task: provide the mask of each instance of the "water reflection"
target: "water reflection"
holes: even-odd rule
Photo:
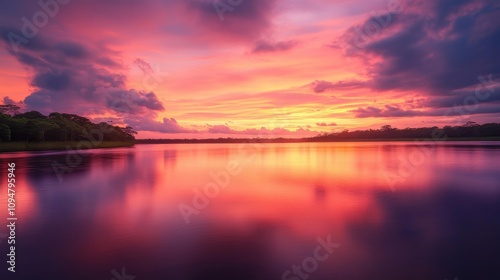
[[[419,148],[411,143],[308,143],[303,144],[227,145],[140,145],[134,148],[86,151],[82,162],[59,181],[51,165],[55,161],[63,163],[67,154],[58,152],[1,154],[0,165],[15,160],[17,167],[18,269],[14,279],[112,279],[111,270],[126,267],[127,273],[139,279],[281,279],[283,273],[312,254],[319,237],[328,237],[342,245],[310,275],[310,279],[452,279],[457,276],[461,279],[494,279],[499,277],[496,254],[500,249],[500,220],[500,167],[497,163],[500,150],[498,144],[458,143],[441,145],[393,191],[383,174],[397,168],[401,158]],[[220,189],[220,194],[209,199],[209,205],[191,217],[192,223],[186,224],[178,208],[180,203],[192,204],[196,189],[202,190],[207,183],[213,180],[208,173],[224,171],[229,161],[238,162],[242,173],[230,177],[228,186]],[[2,207],[6,208],[6,187],[1,185]],[[6,242],[1,242],[0,250],[6,252]],[[0,181],[5,182],[6,178],[2,170]],[[3,211],[0,217],[5,221],[6,215]]]

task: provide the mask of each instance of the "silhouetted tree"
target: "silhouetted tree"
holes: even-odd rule
[[[103,131],[103,141],[113,141],[126,142],[134,141],[136,132],[131,126],[124,127],[114,126],[103,122],[99,124],[92,123],[89,119],[73,114],[56,113],[51,113],[48,117],[36,111],[32,111],[10,115],[17,109],[12,107],[8,114],[0,112],[0,141],[73,141],[88,140],[86,134],[94,130]],[[3,112],[7,112],[6,108]]]
[[[10,104],[6,104],[8,105],[0,105],[0,113],[11,116],[13,116],[17,114],[19,114],[20,107],[16,105]]]
[[[4,124],[0,124],[0,142],[4,142],[11,141],[11,132],[10,128],[6,125]]]
[[[23,118],[28,119],[43,119],[48,118],[41,113],[37,111],[28,111],[30,112],[21,113],[14,115],[14,118],[19,119]]]

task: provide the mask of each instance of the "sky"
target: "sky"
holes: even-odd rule
[[[24,111],[35,110],[44,113],[58,112],[82,115],[96,122],[106,121],[119,125],[129,125],[139,132],[138,138],[302,137],[347,130],[376,129],[387,124],[400,128],[429,126],[462,125],[469,121],[480,123],[500,122],[500,2],[496,0],[302,0],[38,0],[1,0],[0,5],[0,103],[19,105]]]

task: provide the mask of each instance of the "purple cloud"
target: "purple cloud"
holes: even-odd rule
[[[425,90],[434,95],[448,95],[451,91],[468,87],[477,84],[477,76],[482,75],[493,74],[496,78],[500,73],[500,54],[497,50],[500,46],[500,24],[497,19],[500,12],[500,7],[492,0],[433,1],[429,0],[424,0],[418,3],[409,4],[401,14],[393,15],[391,24],[380,31],[377,35],[369,36],[365,34],[357,35],[364,37],[366,42],[360,49],[352,48],[354,55],[361,57],[378,57],[382,59],[370,65],[370,69],[372,80],[372,87],[377,90]],[[373,19],[369,18],[364,25]]]
[[[33,92],[25,98],[24,102],[27,110],[35,110],[47,113],[55,111],[62,112],[68,112],[85,115],[92,114],[101,114],[110,111],[125,114],[144,114],[148,111],[163,111],[164,107],[154,92],[139,91],[134,89],[127,89],[125,85],[126,77],[119,72],[124,68],[116,60],[113,53],[103,48],[95,48],[81,43],[44,41],[38,36],[35,40],[31,40],[25,45],[21,44],[17,52],[11,50],[11,54],[22,64],[30,70],[32,75],[30,83],[34,88]],[[5,35],[9,33],[3,32],[4,43],[8,46],[9,42]]]
[[[370,106],[363,108],[359,108],[355,110],[349,111],[354,113],[356,118],[382,117],[405,117],[422,115],[422,113],[418,111],[410,110],[403,110],[396,106],[387,105],[382,109]]]
[[[297,46],[298,42],[293,40],[285,41],[272,42],[264,40],[259,40],[255,45],[253,50],[252,53],[262,53],[273,52],[286,51],[291,49]]]
[[[326,81],[321,80],[317,80],[313,82],[312,81],[311,85],[315,93],[322,93],[328,90],[334,89],[343,90],[358,88],[364,87],[367,86],[367,82],[357,81],[341,81],[334,83]]]

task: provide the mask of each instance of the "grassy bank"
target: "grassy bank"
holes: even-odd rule
[[[66,150],[68,147],[72,149],[90,149],[106,148],[129,147],[134,146],[135,142],[116,142],[106,141],[102,142],[97,145],[90,145],[92,143],[83,141],[84,142],[0,142],[0,152],[32,151],[64,150]]]

